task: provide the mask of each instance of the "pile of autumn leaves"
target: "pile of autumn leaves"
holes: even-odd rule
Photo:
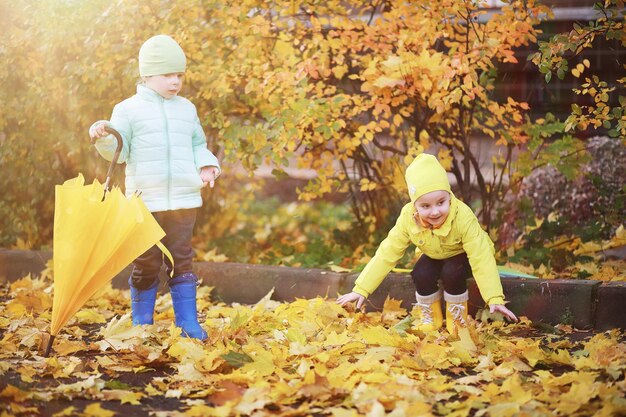
[[[105,288],[70,321],[55,341],[53,356],[43,359],[40,344],[50,320],[52,290],[49,280],[24,279],[1,287],[0,324],[0,375],[19,374],[19,383],[1,383],[0,402],[7,415],[37,415],[35,404],[62,398],[81,398],[92,402],[82,411],[70,407],[57,415],[113,416],[106,404],[131,404],[140,409],[150,397],[175,398],[181,403],[178,411],[190,416],[324,415],[341,417],[354,416],[536,416],[609,416],[626,413],[626,380],[626,346],[623,334],[615,330],[573,342],[572,329],[560,328],[561,335],[539,334],[527,320],[511,326],[500,321],[472,322],[468,329],[452,336],[445,331],[421,335],[411,327],[411,316],[393,300],[388,300],[382,313],[348,312],[329,300],[315,299],[281,303],[270,300],[271,293],[255,305],[222,304],[209,301],[210,288],[199,287],[199,306],[201,320],[210,337],[206,344],[180,337],[173,323],[170,297],[166,294],[158,299],[155,326],[130,327],[128,291]],[[144,387],[117,388],[109,383],[125,373],[139,373],[165,368]],[[170,416],[178,414],[151,409],[154,416]]]

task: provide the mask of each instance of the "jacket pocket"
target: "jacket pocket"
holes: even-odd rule
[[[193,178],[194,182],[194,186],[199,189],[202,188],[202,187],[204,183],[200,175],[198,174],[196,174]]]

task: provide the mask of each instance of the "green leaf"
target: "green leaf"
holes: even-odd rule
[[[248,321],[249,317],[249,315],[245,314],[241,315],[238,311],[236,315],[231,321],[230,326],[231,329],[238,329],[238,328],[243,326]]]
[[[248,363],[254,362],[254,360],[248,355],[244,353],[239,353],[231,350],[226,354],[220,356],[231,366],[235,368],[238,368]]]
[[[407,330],[410,329],[413,318],[412,316],[408,315],[400,321],[395,325],[393,326],[393,330],[400,334],[401,335],[405,335]]]
[[[116,389],[125,390],[129,391],[134,389],[134,387],[125,383],[115,380],[110,380],[105,382],[104,387],[108,389]]]
[[[546,83],[549,83],[552,77],[552,72],[548,72],[547,74],[546,72],[545,79]]]

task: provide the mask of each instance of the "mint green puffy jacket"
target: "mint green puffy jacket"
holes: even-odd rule
[[[153,90],[143,85],[137,85],[137,94],[123,101],[115,106],[109,124],[121,133],[123,140],[123,148],[117,163],[126,163],[126,196],[138,192],[148,209],[153,212],[181,209],[194,208],[202,206],[201,191],[203,182],[199,174],[201,168],[205,166],[219,167],[218,159],[207,149],[206,138],[200,123],[194,104],[182,97],[176,96],[170,99],[165,99]],[[96,146],[99,153],[107,160],[112,160],[117,143],[113,135],[97,139]]]

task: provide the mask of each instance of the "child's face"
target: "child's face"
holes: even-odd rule
[[[182,88],[184,73],[173,73],[169,74],[157,75],[146,77],[144,77],[145,84],[166,99],[170,99],[178,94]]]
[[[442,190],[438,190],[423,195],[415,201],[415,207],[420,218],[423,222],[428,224],[435,228],[441,226],[445,221],[449,213],[450,207],[450,194],[446,191]]]

